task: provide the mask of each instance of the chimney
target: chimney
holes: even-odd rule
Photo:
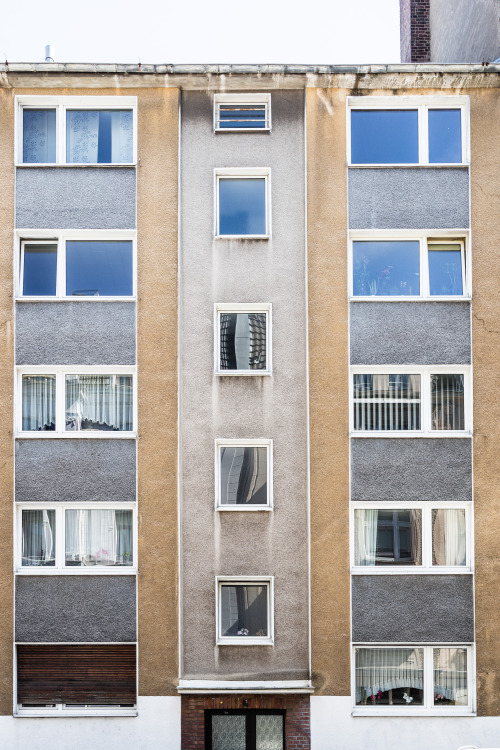
[[[400,0],[400,40],[401,62],[421,63],[430,61],[430,0]]]

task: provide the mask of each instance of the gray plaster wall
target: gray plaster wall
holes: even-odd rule
[[[95,576],[83,575],[77,576],[55,575],[51,576],[16,576],[15,611],[15,639],[21,642],[91,642],[136,641],[136,576]]]
[[[431,62],[440,63],[478,63],[496,60],[500,55],[500,0],[431,0],[430,5],[430,30]]]
[[[351,438],[351,500],[356,501],[472,501],[472,441],[467,438],[387,438]]]
[[[467,228],[469,224],[469,168],[434,168],[410,167],[406,168],[349,168],[348,173],[348,190],[349,224],[350,229],[374,229]]]
[[[136,227],[136,168],[87,168],[59,167],[57,168],[17,168],[16,173],[16,227],[21,228],[98,229],[132,229]]]
[[[68,439],[42,439],[16,440],[15,453],[15,500],[24,502],[39,501],[43,502],[52,501],[118,501],[123,502],[136,500],[136,441],[132,439]]]
[[[357,642],[468,642],[474,640],[474,620],[473,575],[425,575],[365,576],[352,576],[352,641]]]
[[[180,314],[181,388],[180,427],[182,503],[181,507],[182,609],[182,677],[205,679],[306,679],[308,675],[308,603],[306,348],[305,248],[304,243],[304,154],[303,91],[272,91],[273,133],[213,133],[213,96],[204,92],[184,92],[182,100],[181,159],[181,217],[183,229],[180,260],[181,308]],[[215,512],[214,507],[214,442],[216,438],[273,438],[274,442],[274,512]],[[214,306],[215,302],[270,302],[273,306],[273,377],[214,377]],[[275,642],[273,647],[215,646],[215,575],[275,575]],[[214,240],[214,169],[218,167],[270,167],[272,172],[272,238],[268,240]]]
[[[61,365],[136,365],[136,304],[131,302],[108,302],[104,303],[88,301],[76,302],[51,302],[24,302],[16,304],[16,365],[36,365],[40,364]]]
[[[386,302],[352,302],[350,306],[350,356],[351,364],[364,364],[368,365],[385,364],[471,364],[470,315],[470,303],[440,302]]]

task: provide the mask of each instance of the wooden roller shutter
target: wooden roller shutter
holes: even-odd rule
[[[75,645],[17,645],[17,681],[18,703],[59,703],[82,704],[136,704],[136,644],[114,645]]]

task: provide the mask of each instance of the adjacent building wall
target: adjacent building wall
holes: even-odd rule
[[[430,61],[434,63],[471,63],[492,62],[500,56],[500,0],[430,0]]]

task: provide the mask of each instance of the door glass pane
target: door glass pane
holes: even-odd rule
[[[219,183],[219,235],[266,235],[266,180],[262,178],[220,178]]]
[[[256,750],[283,750],[284,746],[283,739],[283,715],[257,714],[256,719]]]
[[[248,504],[267,505],[268,501],[267,490],[267,447],[222,446],[220,454],[221,494],[221,505],[240,505]]]
[[[22,431],[55,431],[55,414],[56,380],[54,375],[22,375]]]
[[[432,514],[432,541],[433,565],[466,566],[466,518],[464,509],[433,509]]]
[[[220,370],[265,370],[267,366],[266,353],[266,327],[267,318],[266,313],[220,313]]]
[[[65,566],[129,566],[133,564],[132,526],[132,510],[96,509],[89,510],[81,509],[65,511]]]
[[[246,717],[242,715],[212,715],[212,750],[246,750]]]
[[[55,566],[55,510],[43,510],[31,509],[22,511],[22,566]]]
[[[39,110],[23,109],[23,163],[56,163],[56,109]]]
[[[369,566],[422,565],[421,549],[422,545],[421,510],[365,509],[356,509],[355,514],[355,565]]]
[[[468,702],[467,677],[467,648],[435,648],[433,652],[434,674],[434,706],[466,706]]]
[[[221,585],[221,636],[226,637],[268,637],[268,613],[267,609],[268,587],[264,585]]]
[[[432,430],[465,430],[464,401],[464,376],[461,374],[433,374],[431,377],[431,410]]]
[[[431,109],[428,113],[429,147],[429,163],[462,163],[461,110],[456,110],[446,109],[442,110],[436,109]]]
[[[66,131],[66,157],[67,163],[131,163],[133,159],[133,115],[131,110],[71,110],[67,112]]]
[[[398,648],[356,648],[356,705],[374,707],[392,705],[408,708],[423,705],[424,697],[423,670],[423,648]]]
[[[28,296],[52,296],[56,294],[57,252],[57,245],[25,244],[24,249],[23,284],[23,295]]]
[[[462,263],[461,246],[458,244],[432,244],[428,246],[429,278],[430,295],[463,295]]]
[[[351,160],[353,164],[365,164],[418,163],[419,158],[418,149],[418,110],[352,110],[351,115]]]
[[[375,241],[369,242],[356,240],[353,244],[353,296],[418,296],[420,292],[420,250],[418,241],[391,241],[385,242]]]
[[[133,292],[132,283],[132,241],[67,241],[66,246],[66,294],[76,296],[131,296]]]

